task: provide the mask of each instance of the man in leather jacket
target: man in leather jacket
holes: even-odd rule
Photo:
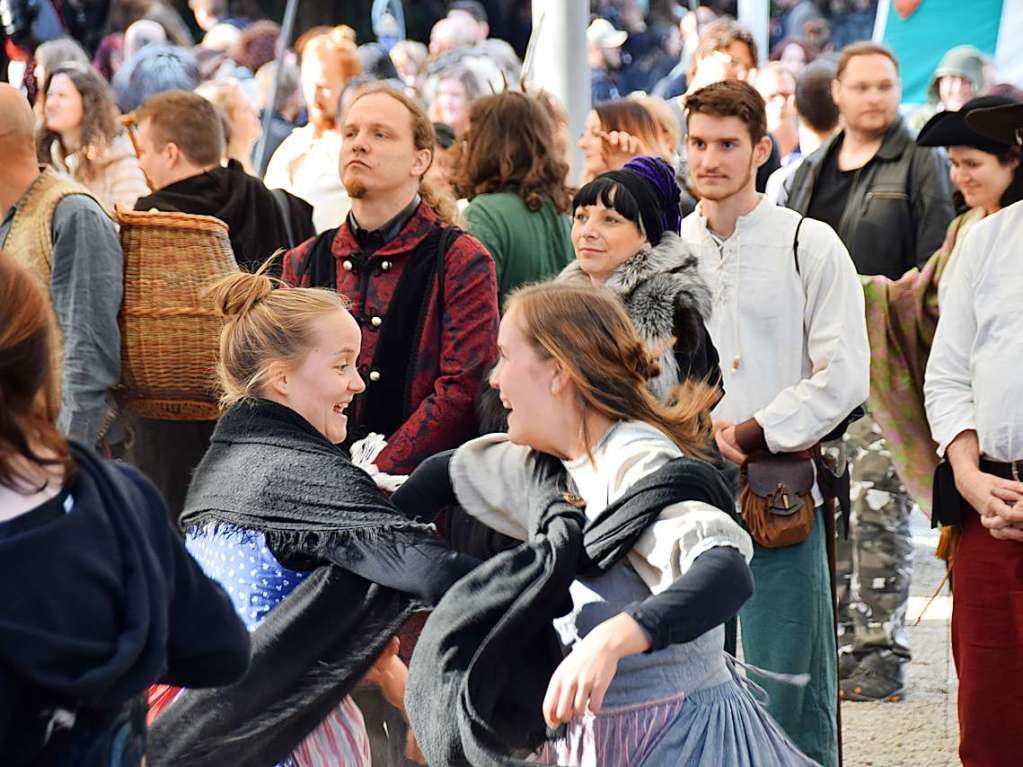
[[[923,264],[941,244],[954,213],[946,162],[936,149],[917,147],[897,112],[901,94],[897,61],[887,48],[867,42],[847,46],[839,60],[831,91],[845,128],[806,159],[784,186],[779,202],[802,214],[828,222],[843,240],[860,275],[883,275],[895,280],[912,267]],[[851,425],[845,439],[852,462],[852,540],[839,540],[837,564],[839,584],[840,666],[843,697],[854,700],[900,700],[904,692],[903,667],[910,657],[903,627],[909,594],[913,548],[909,528],[909,500],[894,470],[886,445],[874,421],[869,416]]]

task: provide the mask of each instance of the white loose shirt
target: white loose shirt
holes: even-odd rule
[[[768,448],[774,453],[799,451],[815,444],[868,398],[870,356],[865,320],[863,290],[849,254],[835,232],[825,223],[805,218],[799,232],[799,275],[796,271],[793,244],[800,215],[762,198],[750,213],[739,218],[734,233],[719,246],[709,232],[700,207],[682,222],[681,238],[697,249],[699,268],[713,295],[713,310],[707,326],[720,357],[725,395],[714,411],[714,418],[739,423],[753,417],[763,427]]]
[[[927,416],[941,455],[956,436],[966,430],[976,430],[982,455],[1001,463],[1023,459],[1023,303],[1023,261],[1020,256],[1020,243],[1023,238],[1023,203],[1017,203],[974,224],[965,237],[957,266],[941,305],[941,313],[926,370],[924,390]]]
[[[269,161],[264,181],[268,189],[280,188],[304,200],[313,206],[313,224],[317,234],[333,227],[339,227],[344,221],[351,207],[351,201],[341,181],[339,164],[342,139],[337,131],[326,131],[317,138],[312,124],[295,129],[277,148]]]
[[[533,459],[529,448],[509,442],[506,434],[490,434],[467,442],[455,452],[449,467],[454,493],[464,510],[494,530],[520,540],[527,540],[529,523],[525,492],[533,469]],[[754,554],[750,537],[727,513],[704,502],[689,499],[664,507],[654,523],[648,526],[625,557],[653,594],[660,593],[689,570],[696,558],[712,548],[722,546],[737,549],[749,563]],[[625,493],[632,485],[683,453],[662,431],[641,422],[619,422],[592,449],[593,462],[586,458],[564,463],[586,505],[586,517],[594,518]]]

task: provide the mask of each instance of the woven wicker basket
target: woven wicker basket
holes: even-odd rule
[[[209,302],[199,295],[215,278],[238,270],[225,223],[214,217],[164,212],[140,212],[118,209],[117,214],[124,257],[124,294],[121,318],[122,348],[121,398],[125,408],[143,417],[168,420],[203,420],[219,417],[216,375],[222,321]]]

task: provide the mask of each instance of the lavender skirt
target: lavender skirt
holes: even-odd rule
[[[676,767],[694,765],[702,767],[790,767],[807,767],[817,764],[800,752],[744,687],[737,675],[734,680],[696,691],[636,705],[604,710],[598,715],[589,714],[569,724],[566,740],[550,743],[535,761],[540,764],[568,767]]]

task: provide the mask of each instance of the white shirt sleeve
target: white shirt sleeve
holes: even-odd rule
[[[943,455],[949,443],[962,432],[976,428],[973,390],[971,380],[971,353],[978,329],[974,305],[974,269],[981,254],[976,229],[967,233],[959,258],[959,266],[953,274],[941,307],[940,316],[925,372],[924,391],[926,412],[934,440],[938,443],[938,454]]]
[[[663,591],[689,570],[696,558],[710,549],[723,546],[737,549],[749,563],[753,556],[753,546],[749,535],[725,512],[701,501],[685,501],[665,507],[655,523],[647,528],[627,556],[629,562],[654,595]]]
[[[790,452],[809,448],[839,424],[852,410],[866,401],[869,395],[870,354],[866,327],[863,291],[850,256],[836,234],[825,223],[805,218],[801,229],[800,266],[805,291],[804,326],[808,357],[812,365],[810,376],[784,389],[753,417],[764,428],[767,445],[772,452]]]

